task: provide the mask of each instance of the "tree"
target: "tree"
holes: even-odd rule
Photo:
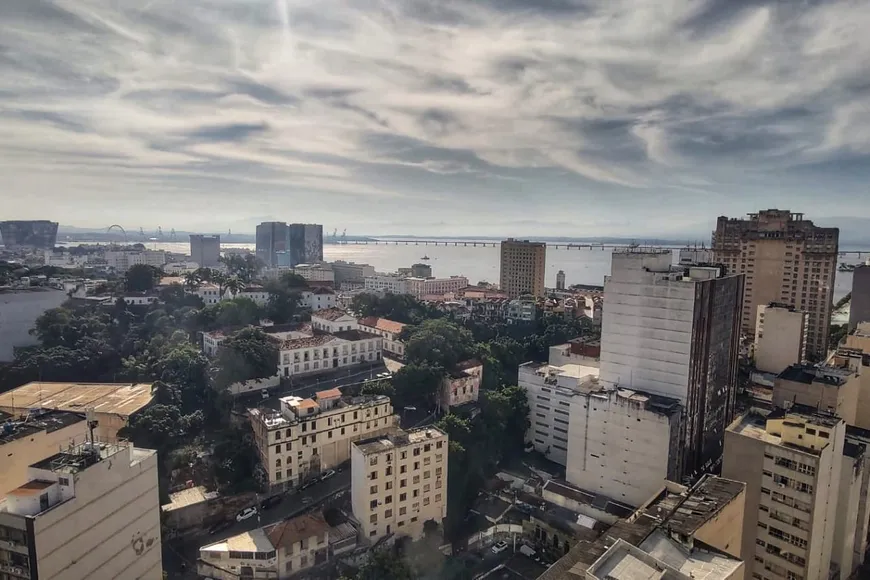
[[[160,277],[160,271],[156,268],[152,266],[144,264],[137,264],[130,267],[126,272],[124,277],[125,281],[125,288],[127,292],[147,292],[153,290],[159,281]]]
[[[235,383],[256,379],[262,379],[276,375],[279,359],[279,351],[276,343],[259,328],[245,328],[225,340],[219,350],[214,375],[215,386],[222,390]]]
[[[407,294],[398,294],[388,293],[381,297],[368,293],[362,293],[354,296],[350,309],[360,317],[374,316],[381,317],[407,324],[418,324],[426,320],[442,317],[442,313],[434,307],[424,303]]]
[[[378,381],[371,381],[367,382],[361,387],[360,392],[361,395],[383,395],[391,397],[395,397],[395,390],[390,380],[380,380]]]
[[[300,290],[308,287],[308,281],[301,276],[293,272],[286,272],[281,276],[280,281],[282,286],[288,289],[295,289]]]
[[[370,553],[369,557],[365,564],[360,568],[355,576],[355,580],[414,580],[415,576],[411,568],[395,551],[387,550],[379,550]]]
[[[428,320],[417,326],[407,331],[406,358],[410,363],[427,363],[433,366],[439,366],[445,369],[452,369],[458,363],[474,355],[474,345],[471,333],[467,330],[449,321],[442,319]]]
[[[248,284],[255,280],[259,269],[259,265],[255,255],[251,254],[242,255],[238,254],[230,254],[220,258],[220,261],[225,265],[230,276],[239,278],[243,283]]]
[[[443,367],[422,363],[410,363],[404,366],[392,376],[392,386],[395,393],[394,398],[394,407],[401,408],[407,406],[423,406],[435,404],[439,396],[444,374]]]
[[[276,287],[270,291],[270,296],[264,311],[265,316],[270,320],[277,324],[283,324],[292,321],[298,310],[298,304],[301,297],[297,292],[294,292],[282,287]]]

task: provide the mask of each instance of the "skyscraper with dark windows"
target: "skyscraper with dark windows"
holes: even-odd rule
[[[0,234],[3,244],[7,250],[24,250],[28,249],[37,250],[53,249],[55,245],[59,223],[46,220],[18,220],[0,222]]]

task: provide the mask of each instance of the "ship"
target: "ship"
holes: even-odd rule
[[[852,272],[856,269],[856,265],[852,264],[843,263],[841,262],[838,267],[838,271],[843,272]]]
[[[429,255],[424,255],[421,259],[421,260],[427,261],[431,259],[427,256]]]

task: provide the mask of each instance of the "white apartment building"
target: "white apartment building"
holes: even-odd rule
[[[91,260],[91,254],[73,254],[69,252],[57,252],[54,250],[44,250],[44,265],[64,269],[75,269],[83,267],[89,264]]]
[[[336,308],[329,308],[316,311],[311,314],[311,325],[314,330],[331,333],[354,330],[359,330],[358,320],[343,310]]]
[[[357,330],[345,330],[332,333],[316,333],[312,336],[284,340],[280,346],[279,374],[285,377],[297,376],[313,374],[327,370],[351,366],[380,360],[382,355],[382,337]],[[352,319],[355,325],[356,320]]]
[[[401,276],[388,274],[378,274],[364,278],[364,287],[365,291],[375,293],[409,294],[408,282],[406,278]]]
[[[234,294],[229,290],[225,291],[223,299],[227,300],[235,298],[246,298],[261,306],[265,305],[269,302],[270,294],[266,289],[258,285],[248,285]]]
[[[526,391],[530,411],[529,424],[526,440],[549,459],[566,467],[568,459],[571,400],[575,397],[584,393],[583,385],[598,377],[599,368],[573,363],[558,365],[529,362],[519,366],[518,385]]]
[[[447,512],[448,436],[443,431],[431,426],[401,432],[388,437],[378,437],[354,443],[352,450],[351,480],[352,506],[354,516],[360,523],[362,537],[373,543],[387,535],[409,536],[415,540],[422,538],[425,522],[431,520],[440,525]]]
[[[734,421],[726,431],[722,476],[747,483],[741,556],[745,562],[747,578],[810,580],[828,578],[835,549],[837,518],[838,489],[841,476],[845,433],[845,425],[841,419],[828,415],[778,410],[768,413],[752,409]]]
[[[201,547],[196,571],[203,577],[224,580],[236,580],[240,578],[282,580],[326,562],[329,558],[329,526],[320,513],[301,515],[281,522],[232,536],[221,541]]]
[[[352,442],[367,438],[389,434],[398,427],[398,417],[394,415],[390,399],[385,396],[366,396],[343,398],[339,389],[317,392],[315,397],[304,399],[293,396],[280,398],[280,412],[258,409],[249,410],[255,441],[262,464],[268,473],[270,485],[295,486],[311,476],[350,460]]]
[[[368,317],[359,320],[359,328],[364,331],[376,335],[381,336],[383,340],[382,346],[384,354],[400,359],[404,358],[404,343],[398,338],[406,325],[402,323],[379,317]]]
[[[5,578],[39,578],[43,580],[90,580],[100,578],[136,578],[144,580],[159,580],[163,578],[161,549],[160,510],[158,492],[157,455],[155,451],[135,448],[130,444],[88,443],[73,446],[32,464],[28,471],[28,482],[8,492],[0,505],[0,569]]]
[[[806,360],[807,320],[807,313],[796,310],[792,307],[775,303],[768,305],[759,305],[756,319],[754,348],[755,368],[760,371],[777,374],[794,364],[798,364]]]
[[[566,479],[575,486],[635,506],[640,505],[669,479],[673,480],[679,470],[681,425],[684,408],[674,399],[626,389],[601,388],[594,378],[585,382],[570,398],[565,393],[543,398],[536,396],[536,408],[552,405],[554,416],[552,439],[564,436],[564,419],[568,420]],[[542,441],[547,440],[535,430],[534,436]],[[558,451],[566,452],[553,444]],[[566,398],[569,406],[565,407]]]
[[[219,329],[215,331],[203,332],[202,337],[202,350],[205,355],[211,358],[216,357],[219,349],[225,340],[229,335]]]
[[[537,315],[537,303],[533,300],[527,300],[515,299],[508,302],[506,314],[507,320],[512,323],[522,323],[535,322]]]
[[[468,279],[463,276],[451,276],[447,278],[428,278],[410,277],[406,279],[407,287],[407,292],[418,299],[427,296],[441,296],[447,294],[452,294],[468,286]]]
[[[108,267],[120,273],[126,272],[131,267],[135,265],[148,265],[162,269],[166,262],[166,255],[165,251],[147,250],[138,251],[132,250],[111,250],[103,253],[103,257],[106,261]]]
[[[336,307],[337,303],[336,294],[332,289],[324,287],[319,287],[312,290],[306,290],[301,293],[298,305],[303,308],[314,311],[332,309]]]
[[[159,302],[159,296],[152,294],[142,293],[140,294],[123,294],[121,297],[125,304],[132,306],[147,306]]]
[[[206,306],[218,304],[222,299],[219,287],[212,284],[202,284],[193,292],[201,298]]]

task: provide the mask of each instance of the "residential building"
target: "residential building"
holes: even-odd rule
[[[225,300],[237,298],[246,298],[261,306],[268,304],[271,295],[264,287],[256,284],[248,284],[242,288],[236,293],[226,290],[224,293],[223,299]]]
[[[501,242],[500,253],[500,290],[505,293],[511,298],[516,298],[526,294],[537,296],[544,296],[545,288],[546,244],[538,242],[531,242],[527,240],[517,240],[511,238]]]
[[[298,264],[311,264],[318,263],[323,261],[323,229],[321,224],[311,224],[291,223],[288,227],[290,261],[289,266],[294,267]]]
[[[95,434],[102,440],[115,441],[119,430],[127,426],[130,419],[148,407],[153,402],[152,385],[148,383],[92,383],[32,382],[0,394],[0,410],[15,417],[27,414],[33,410],[37,413],[52,410],[82,413],[92,410],[98,423]]]
[[[440,402],[442,409],[446,411],[453,407],[476,402],[478,398],[483,374],[483,363],[475,358],[461,362],[448,372],[442,383]]]
[[[337,298],[334,290],[326,287],[318,287],[311,290],[301,291],[298,306],[313,311],[318,311],[336,308],[337,304]]]
[[[0,411],[0,454],[3,458],[3,468],[0,472],[0,495],[27,482],[28,468],[35,458],[51,456],[58,449],[72,441],[83,441],[87,431],[87,425],[84,414],[53,410],[43,411],[25,411],[17,417]]]
[[[721,268],[672,266],[671,250],[640,250],[632,248],[612,254],[612,275],[605,278],[604,303],[601,345],[600,379],[603,385],[677,399],[685,411],[682,465],[677,480],[685,475],[698,474],[714,469],[720,460],[724,431],[733,416],[736,397],[742,275],[723,275]]]
[[[510,323],[527,323],[534,322],[537,317],[537,304],[536,300],[530,299],[512,299],[507,303],[506,316],[506,320]]]
[[[595,340],[584,338],[575,338],[564,344],[550,347],[548,359],[550,365],[560,367],[567,364],[574,364],[582,366],[600,368],[600,355],[601,351],[600,340]]]
[[[416,298],[421,299],[427,296],[441,296],[454,293],[468,286],[468,279],[463,276],[451,276],[448,278],[418,278],[410,277],[405,279],[406,289],[406,293],[410,294]]]
[[[222,580],[236,580],[240,578],[281,580],[329,561],[330,527],[320,513],[302,515],[260,528],[239,534],[200,548],[197,570],[200,576]]]
[[[285,222],[263,222],[256,227],[256,256],[266,267],[291,266],[288,253],[289,249],[289,228]]]
[[[54,248],[57,235],[58,223],[45,220],[10,220],[0,222],[0,237],[5,248],[10,251],[27,250],[45,250]]]
[[[704,248],[698,248],[689,247],[679,250],[679,264],[685,266],[709,264],[713,262],[713,254],[712,250]]]
[[[140,293],[128,293],[124,294],[120,297],[127,306],[148,306],[159,302],[160,300],[159,295],[155,292],[142,292]]]
[[[87,267],[91,260],[91,254],[87,253],[78,254],[68,251],[64,251],[56,249],[46,249],[44,252],[44,265],[64,269],[77,269]]]
[[[528,362],[519,366],[518,385],[526,391],[529,408],[529,425],[526,440],[532,444],[536,450],[552,461],[564,466],[568,464],[569,435],[571,400],[584,394],[583,385],[589,381],[598,377],[599,369],[595,366],[586,366],[575,361],[557,364],[553,353],[555,348],[560,353],[559,347],[551,347],[550,364]]]
[[[870,531],[870,508],[867,491],[870,487],[870,431],[847,425],[843,451],[843,459],[840,476],[835,535],[832,560],[839,572],[841,579],[849,578],[863,563],[868,547],[868,531]]]
[[[28,469],[28,481],[6,493],[5,500],[0,503],[0,544],[0,570],[6,578],[28,578],[44,580],[90,580],[98,578],[136,578],[144,580],[159,580],[163,577],[161,549],[157,451],[135,448],[130,444],[88,443],[74,445],[32,463]]]
[[[220,250],[221,240],[220,235],[212,235],[190,234],[190,252],[191,260],[196,263],[201,267],[215,268],[220,264]]]
[[[285,377],[308,375],[333,369],[381,360],[383,339],[379,336],[355,329],[353,330],[315,332],[312,336],[286,339],[279,345],[280,357],[278,372]],[[353,319],[355,325],[357,320]]]
[[[335,283],[335,273],[330,264],[311,264],[301,263],[292,268],[292,272],[300,276],[306,280],[316,282],[330,282]]]
[[[805,409],[795,410],[775,410],[769,413],[754,409],[737,418],[728,428],[725,435],[725,450],[722,476],[747,483],[741,554],[746,566],[746,577],[810,579],[828,578],[831,570],[840,482],[846,429],[842,419]]]
[[[772,394],[772,404],[778,408],[789,408],[793,405],[805,406],[840,417],[849,425],[858,425],[856,416],[861,388],[861,378],[859,370],[841,358],[831,358],[830,364],[808,365],[791,365],[775,378]]]
[[[408,283],[406,278],[395,274],[378,274],[364,278],[364,288],[367,292],[380,293],[405,294],[409,294]]]
[[[399,337],[406,326],[405,324],[380,317],[367,317],[359,320],[359,328],[363,331],[383,337],[382,349],[385,356],[389,355],[395,358],[400,359],[404,358],[404,350],[405,346]]]
[[[353,441],[389,434],[397,428],[399,421],[387,396],[342,397],[339,389],[317,392],[313,398],[286,397],[280,398],[280,410],[254,409],[249,410],[256,445],[262,464],[268,473],[269,483],[274,486],[294,486],[319,473],[349,460],[351,456],[350,446]]]
[[[704,578],[723,580],[743,580],[743,564],[740,560],[719,554],[712,550],[705,553],[701,552],[702,557],[696,559],[690,558],[680,561],[680,569],[668,563],[674,561],[667,557],[675,553],[681,555],[680,544],[658,532],[654,545],[661,548],[661,555],[657,557],[641,548],[637,547],[622,539],[617,540],[587,571],[585,576],[586,580],[637,580],[641,578],[668,580],[691,580],[702,574]]]
[[[106,262],[106,267],[118,273],[124,273],[131,267],[135,265],[148,265],[160,269],[166,264],[166,252],[159,250],[142,250],[121,249],[117,250],[110,250],[103,253],[103,257]]]
[[[48,310],[60,307],[69,297],[65,291],[44,287],[29,287],[31,288],[0,289],[0,363],[14,361],[14,349],[39,344],[39,338],[29,333],[34,328],[36,319]]]
[[[746,284],[742,315],[743,332],[754,337],[757,307],[772,302],[787,304],[807,313],[807,356],[812,360],[822,360],[827,356],[833,294],[838,255],[839,229],[817,227],[801,213],[793,213],[787,210],[768,209],[749,215],[747,219],[719,217],[713,237],[714,261],[725,265],[729,272],[745,274]]]
[[[761,372],[780,373],[791,365],[798,364],[806,360],[807,316],[805,312],[797,310],[790,306],[774,303],[767,305],[759,305],[756,323],[754,349],[755,368]]]
[[[448,435],[437,428],[430,426],[406,431],[400,431],[392,435],[370,438],[353,444],[351,463],[351,487],[353,515],[360,524],[362,537],[373,543],[386,535],[409,536],[415,540],[422,538],[425,523],[430,520],[440,525],[447,512]]]
[[[870,322],[870,260],[868,263],[857,266],[853,272],[849,319],[849,332],[853,331],[861,322]]]
[[[556,277],[556,290],[565,290],[566,286],[566,276],[564,270],[558,270]]]
[[[204,354],[212,359],[217,356],[220,347],[224,341],[231,333],[221,330],[214,330],[216,331],[202,332],[202,349]]]
[[[338,260],[330,264],[334,273],[334,281],[337,287],[341,288],[344,285],[363,285],[365,279],[376,275],[374,267],[368,264],[360,264]]]

